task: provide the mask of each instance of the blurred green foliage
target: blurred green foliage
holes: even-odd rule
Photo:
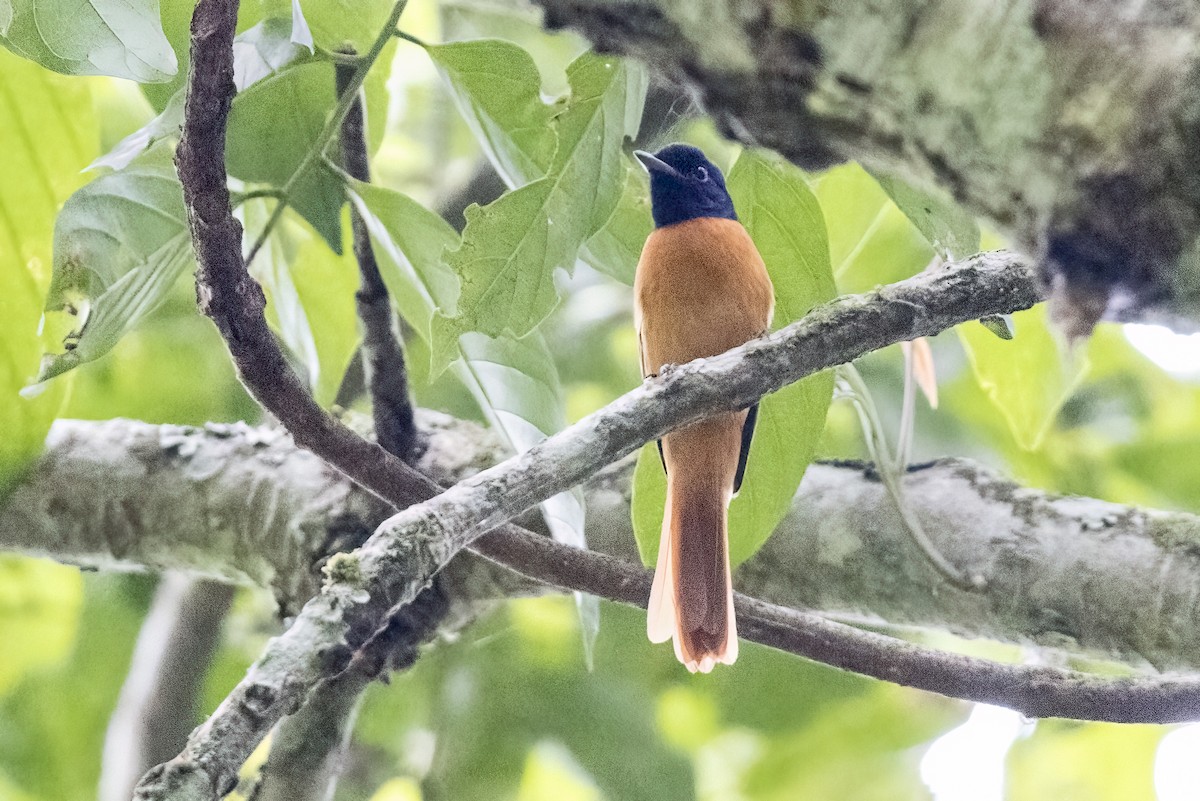
[[[293,184],[295,194],[251,266],[270,298],[270,323],[320,402],[333,403],[358,343],[344,193],[364,215],[405,332],[417,395],[423,403],[488,422],[518,450],[608,402],[640,381],[628,286],[650,223],[646,181],[623,151],[641,119],[644,76],[638,66],[591,54],[576,35],[543,33],[536,14],[520,4],[485,0],[412,1],[401,26],[429,46],[396,41],[375,65],[365,86],[375,185],[345,184],[333,158]],[[918,764],[928,743],[963,720],[965,707],[747,645],[736,667],[703,678],[686,675],[668,650],[645,643],[642,614],[606,604],[589,672],[579,643],[597,635],[566,597],[513,602],[422,657],[415,669],[368,691],[339,798],[411,801],[418,799],[924,799]],[[54,416],[182,423],[258,418],[212,325],[196,313],[186,226],[170,161],[186,67],[190,0],[128,3],[131,27],[101,31],[92,13],[118,6],[117,0],[95,0],[73,19],[63,3],[0,2],[0,149],[7,157],[0,193],[0,494],[32,463]],[[1040,309],[1014,316],[1015,340],[1003,341],[975,322],[932,341],[943,397],[936,413],[918,403],[913,459],[953,453],[986,461],[1034,486],[1130,503],[1200,511],[1195,452],[1200,445],[1200,388],[1157,367],[1108,325],[1075,352],[1064,352]],[[0,557],[0,799],[80,801],[94,797],[103,736],[153,587],[149,577],[91,575],[21,556]],[[965,256],[979,247],[979,229],[948,201],[847,164],[813,176],[723,142],[705,121],[668,112],[676,123],[666,136],[698,143],[726,169],[743,217],[764,251],[779,290],[779,324],[838,292],[857,292],[917,274],[939,255]],[[242,90],[231,122],[229,160],[236,193],[258,193],[238,205],[248,244],[258,238],[334,102],[330,49],[368,46],[392,6],[382,1],[305,0],[299,26],[289,0],[248,0],[240,9],[238,50]],[[1015,745],[1008,758],[1008,798],[1149,799],[1153,758],[1163,728],[1050,723]],[[774,483],[761,521],[735,524],[745,557],[765,538],[811,457],[862,457],[859,423],[844,400],[828,404],[829,380],[822,377],[763,402],[784,415],[775,438],[761,421],[747,487]],[[261,594],[244,593],[229,615],[201,703],[210,711],[240,676],[276,625]],[[899,429],[903,361],[895,347],[859,360],[890,440]],[[511,190],[471,212],[461,237],[438,213],[460,221],[463,209],[442,206],[487,162]],[[579,499],[563,495],[546,509],[568,542],[582,532]],[[642,527],[657,532],[657,510],[642,494]],[[42,353],[58,354],[42,375],[51,381],[34,387]],[[41,29],[30,21],[45,11],[58,27]]]

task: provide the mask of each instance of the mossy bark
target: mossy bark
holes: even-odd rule
[[[1085,332],[1101,314],[1116,319],[1156,319],[1192,329],[1200,319],[1200,5],[1184,0],[967,0],[930,0],[918,3],[796,0],[540,0],[548,28],[572,26],[600,47],[642,59],[668,78],[692,90],[725,134],[742,142],[774,148],[803,167],[818,168],[851,158],[926,189],[942,191],[1007,234],[1016,246],[1038,259],[1068,328]]]

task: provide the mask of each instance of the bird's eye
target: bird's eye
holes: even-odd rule
[[[707,182],[709,179],[709,173],[705,166],[698,166],[696,169],[696,174],[698,178],[699,182]]]

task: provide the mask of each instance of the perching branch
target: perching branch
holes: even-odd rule
[[[1020,640],[1053,635],[1061,646],[1071,625],[1082,646],[1103,651],[1120,625],[1128,625],[1126,652],[1174,653],[1174,668],[1200,664],[1200,627],[1185,602],[1200,573],[1193,543],[1200,541],[1200,520],[1189,514],[1147,512],[1081,498],[1058,498],[1018,487],[965,462],[949,460],[910,472],[908,494],[924,518],[937,520],[939,540],[957,549],[953,555],[988,576],[989,595],[957,594],[928,583],[937,576],[908,539],[880,483],[859,465],[814,465],[807,474],[794,512],[760,554],[738,573],[738,587],[781,601],[789,595],[826,601],[822,608],[887,616],[891,622],[923,622],[988,637],[1030,614]],[[768,608],[746,601],[738,610],[750,638],[861,670],[884,678],[953,695],[1007,705],[1031,714],[1164,722],[1196,715],[1192,683],[1176,677],[1105,681],[1057,670],[1003,666],[952,657],[872,635],[846,638],[844,628],[806,619],[802,634],[792,630],[793,611]],[[649,574],[628,562],[560,547],[536,538],[506,538],[498,548],[484,538],[479,548],[539,579],[632,603],[642,602]],[[593,541],[629,550],[628,531],[617,530],[628,519],[627,470],[608,470],[594,480],[588,497],[595,512]],[[69,457],[63,450],[47,454],[45,469],[53,471]],[[935,622],[929,617],[938,607],[961,615]],[[455,592],[489,593],[472,582],[458,585]],[[208,445],[199,434],[193,452],[201,461]],[[835,599],[867,599],[853,608]],[[888,604],[914,586],[900,606]],[[989,622],[980,628],[968,628],[978,618]],[[191,472],[185,462],[171,470]]]
[[[762,550],[739,570],[734,583],[743,592],[784,606],[815,610],[881,625],[920,627],[1033,646],[1061,654],[1081,654],[1119,660],[1137,669],[1200,671],[1200,610],[1191,606],[1192,588],[1200,584],[1200,517],[1182,513],[1149,511],[1085,498],[1061,498],[1018,485],[968,461],[947,459],[909,470],[904,479],[906,497],[936,543],[958,564],[987,578],[984,590],[957,592],[931,567],[909,537],[885,487],[869,466],[849,463],[810,465],[791,511]],[[314,559],[332,542],[361,540],[384,506],[274,431],[244,427],[206,430],[122,422],[58,421],[51,432],[45,455],[0,507],[0,547],[105,569],[175,570],[268,587],[286,598],[285,588],[315,590],[314,572],[298,555]],[[593,548],[626,561],[637,561],[629,520],[630,460],[626,459],[590,478],[584,488],[589,511],[587,537]],[[473,424],[422,411],[422,426],[432,433],[421,468],[437,466],[439,482],[451,483],[504,456],[488,434]],[[464,553],[438,576],[453,618],[459,622],[500,599],[536,592],[534,585]],[[229,528],[235,512],[251,524]],[[163,513],[167,498],[175,500],[176,512]]]
[[[316,687],[298,711],[282,720],[272,737],[270,754],[259,775],[254,801],[329,801],[334,795],[363,691],[392,659],[392,650],[403,652],[405,661],[414,660],[417,647],[434,634],[448,608],[436,582],[422,591],[411,606],[426,611],[424,615],[411,614],[388,621],[393,637],[373,639],[370,660],[361,660]],[[362,282],[354,298],[363,336],[360,352],[364,381],[371,404],[376,441],[389,453],[407,462],[417,456],[418,436],[407,378],[407,370],[388,291],[380,274],[368,231],[357,208],[350,206],[354,251]],[[356,92],[343,121],[339,137],[345,171],[358,181],[369,182],[370,174],[361,93]],[[347,93],[359,66],[355,60],[335,64],[335,91],[340,99]],[[428,624],[420,627],[402,625],[417,616]]]

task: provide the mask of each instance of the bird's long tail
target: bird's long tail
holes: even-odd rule
[[[727,508],[730,500],[744,413],[721,416],[689,427],[666,437],[664,452],[668,479],[667,498],[655,577],[649,603],[647,630],[650,641],[662,642],[673,637],[677,657],[691,672],[709,672],[716,663],[733,664],[739,651],[732,599],[727,533]]]

